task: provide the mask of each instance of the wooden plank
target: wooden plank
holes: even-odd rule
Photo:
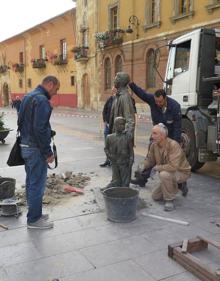
[[[6,225],[0,224],[0,227],[6,230],[8,230],[8,227]]]
[[[220,249],[220,243],[216,242],[216,241],[205,238],[201,236],[197,236],[198,238],[215,247],[219,249]]]
[[[188,244],[188,239],[184,239],[183,241],[182,248],[181,249],[182,253],[186,253],[187,252]]]
[[[181,252],[181,248],[175,248],[174,251],[173,255],[173,259],[180,261],[183,261],[183,263],[186,263],[191,270],[189,271],[194,271],[192,272],[198,276],[197,273],[201,276],[201,275],[204,276],[202,280],[209,281],[218,281],[218,280],[214,272],[210,270],[210,268],[206,265],[201,263],[201,261],[197,258],[188,253],[184,254]]]

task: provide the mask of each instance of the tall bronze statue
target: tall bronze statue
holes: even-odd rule
[[[114,82],[114,85],[117,90],[112,106],[110,117],[109,126],[109,133],[111,133],[115,132],[114,122],[115,118],[120,116],[121,117],[125,118],[125,131],[128,137],[129,137],[133,140],[134,136],[135,120],[135,114],[133,102],[128,90],[127,86],[130,81],[130,78],[128,74],[124,72],[118,72],[116,75]]]

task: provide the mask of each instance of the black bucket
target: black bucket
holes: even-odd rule
[[[1,200],[13,197],[15,194],[15,188],[16,180],[13,178],[0,177],[0,200]]]
[[[103,191],[103,195],[104,197],[108,220],[115,222],[130,222],[136,219],[136,214],[138,198],[138,192],[137,190],[126,187],[112,187],[114,188],[109,188]]]

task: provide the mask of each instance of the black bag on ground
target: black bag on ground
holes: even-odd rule
[[[8,166],[15,166],[24,165],[24,160],[21,155],[20,138],[20,136],[17,136],[16,139],[15,144],[13,146],[9,155],[9,157],[7,161]]]

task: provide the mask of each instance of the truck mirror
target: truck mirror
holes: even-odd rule
[[[172,85],[173,79],[174,78],[172,78],[167,80],[164,82],[168,85]]]

